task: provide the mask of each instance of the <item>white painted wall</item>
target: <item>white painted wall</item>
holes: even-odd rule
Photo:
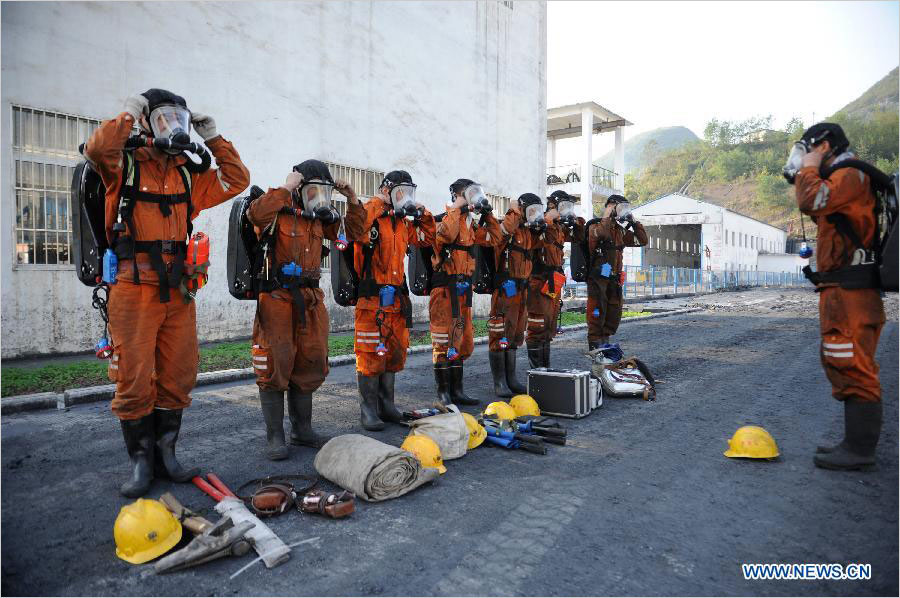
[[[705,251],[701,251],[701,268],[716,270],[783,271],[779,270],[766,270],[760,265],[759,258],[766,253],[784,253],[787,236],[786,232],[775,227],[738,214],[717,205],[697,200],[677,193],[673,193],[634,209],[635,218],[647,225],[701,224],[701,241],[704,248],[709,247],[711,256],[707,259]],[[625,265],[641,265],[640,249],[626,249],[623,256]]]
[[[809,263],[809,259],[802,259],[798,254],[775,253],[769,253],[758,255],[758,267],[759,271],[770,272],[780,272],[800,274],[803,267]]]
[[[0,166],[2,170],[2,356],[87,350],[100,332],[99,317],[90,307],[90,289],[77,282],[72,266],[14,267],[15,214],[11,150],[11,104],[16,104],[103,119],[119,113],[126,96],[160,86],[184,96],[191,108],[214,116],[220,132],[234,143],[251,172],[253,183],[265,187],[280,184],[292,165],[311,157],[384,171],[400,167],[411,172],[419,187],[419,196],[431,210],[442,212],[450,181],[463,176],[482,182],[488,191],[514,198],[526,191],[545,195],[546,131],[546,7],[544,2],[453,2],[180,2],[166,3],[96,2],[2,3],[2,97],[0,101]],[[197,304],[200,341],[249,336],[255,304],[232,299],[226,289],[225,262],[228,204],[201,214],[194,227],[210,234],[213,242],[209,285],[202,290]],[[417,317],[427,320],[427,298],[415,302]],[[350,311],[334,308],[331,321],[348,321]],[[476,312],[486,313],[489,303],[483,296],[476,301]]]

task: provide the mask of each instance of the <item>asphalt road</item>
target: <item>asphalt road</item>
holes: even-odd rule
[[[568,422],[570,443],[542,455],[482,447],[451,463],[439,482],[387,503],[360,503],[352,518],[337,521],[293,513],[268,521],[287,543],[315,537],[320,540],[295,549],[289,562],[271,571],[258,564],[231,581],[228,577],[250,560],[230,558],[170,576],[148,576],[115,557],[112,529],[119,508],[128,502],[116,490],[128,468],[119,426],[104,404],[2,417],[2,594],[16,595],[898,595],[898,333],[895,296],[879,350],[886,406],[878,472],[842,473],[819,470],[811,464],[815,444],[840,438],[840,405],[832,399],[819,363],[815,295],[808,289],[718,294],[697,300],[708,311],[624,325],[618,335],[627,353],[643,358],[661,381],[658,401],[610,400],[588,418]],[[199,391],[186,414],[180,449],[184,461],[220,475],[231,486],[270,473],[311,473],[314,451],[294,448],[290,461],[273,464],[262,457],[263,429],[253,385],[242,384]],[[314,411],[319,430],[333,435],[359,431],[354,368],[336,367],[319,393]],[[868,581],[744,581],[741,563],[870,563],[873,577]],[[723,458],[728,436],[745,423],[765,426],[777,440],[782,456],[775,462]],[[433,382],[428,355],[411,356],[396,388],[401,407],[423,407],[432,401]],[[561,336],[553,345],[553,364],[587,366],[584,331]],[[490,376],[484,346],[477,348],[466,370],[468,391],[487,398]],[[156,482],[151,497],[170,489],[187,506],[210,509],[212,501],[192,486]],[[405,429],[394,427],[374,436],[399,446]]]

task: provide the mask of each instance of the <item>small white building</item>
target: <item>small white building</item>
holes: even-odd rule
[[[2,90],[0,122],[2,301],[2,357],[90,350],[103,330],[100,317],[91,307],[91,289],[77,281],[72,262],[70,184],[73,167],[81,160],[77,148],[103,120],[119,114],[127,96],[159,86],[184,96],[190,108],[213,116],[222,135],[232,141],[251,173],[252,183],[264,188],[281,185],[292,166],[309,157],[328,161],[336,178],[350,179],[362,197],[372,196],[385,172],[397,168],[408,170],[418,184],[418,196],[435,214],[444,210],[451,182],[463,176],[481,182],[500,211],[523,192],[544,193],[546,124],[546,2],[482,1],[451,2],[351,1],[291,2],[4,2],[2,8]],[[197,297],[197,324],[201,342],[250,336],[255,302],[235,300],[228,292],[225,271],[229,204],[203,212],[194,227],[211,235],[210,281]],[[352,327],[352,309],[334,305],[327,271],[321,278],[333,329]],[[418,321],[428,320],[427,298],[415,297],[414,314]],[[481,316],[489,310],[489,296],[477,296],[474,309]]]
[[[635,208],[633,214],[644,226],[649,236],[648,246],[640,248],[628,248],[624,250],[624,264],[631,266],[670,266],[708,270],[797,272],[792,256],[781,259],[773,256],[785,256],[787,233],[778,228],[711,203],[701,201],[679,193],[673,193]]]
[[[607,197],[613,194],[624,194],[624,127],[634,124],[617,114],[594,102],[583,102],[575,104],[551,108],[547,111],[547,194],[561,189],[574,196],[581,198],[579,214],[586,219],[594,217],[594,204],[603,205]],[[610,132],[615,134],[614,170],[610,171],[594,164],[594,136]],[[579,161],[572,163],[559,163],[557,149],[557,141],[580,137]],[[592,201],[583,201],[588,196]]]

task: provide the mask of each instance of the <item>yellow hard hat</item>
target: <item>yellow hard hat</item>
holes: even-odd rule
[[[481,445],[486,437],[487,433],[483,426],[479,424],[473,416],[467,413],[461,413],[464,419],[469,433],[469,438],[467,444],[467,449],[471,450]]]
[[[486,416],[493,416],[497,419],[504,420],[511,420],[517,418],[516,411],[508,403],[501,401],[498,401],[488,404],[483,413]]]
[[[745,426],[738,429],[729,440],[729,449],[723,453],[727,457],[739,457],[748,458],[771,459],[779,456],[779,451],[774,439],[764,428],[756,426]]]
[[[420,435],[412,435],[407,436],[400,448],[410,452],[416,457],[423,467],[437,468],[441,475],[447,471],[443,463],[440,449],[436,442],[428,436]]]
[[[510,401],[509,404],[513,409],[515,411],[516,417],[529,416],[540,416],[540,410],[536,401],[531,396],[524,394],[514,396]]]
[[[121,559],[132,564],[139,564],[147,562],[167,552],[179,542],[182,536],[182,527],[179,521],[160,501],[149,499],[140,499],[121,508],[114,525],[114,537],[116,545],[116,555]]]

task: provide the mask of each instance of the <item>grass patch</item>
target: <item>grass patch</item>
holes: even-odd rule
[[[109,384],[106,362],[85,360],[30,368],[26,367],[3,366],[0,384],[0,395],[7,396],[48,391],[59,392],[69,389],[96,385]],[[205,372],[250,367],[250,341],[222,343],[200,349],[199,372]],[[354,340],[352,332],[329,335],[329,357],[354,353]],[[410,331],[410,346],[430,345],[432,340],[428,331]],[[586,319],[585,313],[563,312],[561,321],[564,326],[584,323]],[[487,336],[487,320],[473,321],[474,337]],[[622,318],[638,316],[643,312],[625,311]]]

